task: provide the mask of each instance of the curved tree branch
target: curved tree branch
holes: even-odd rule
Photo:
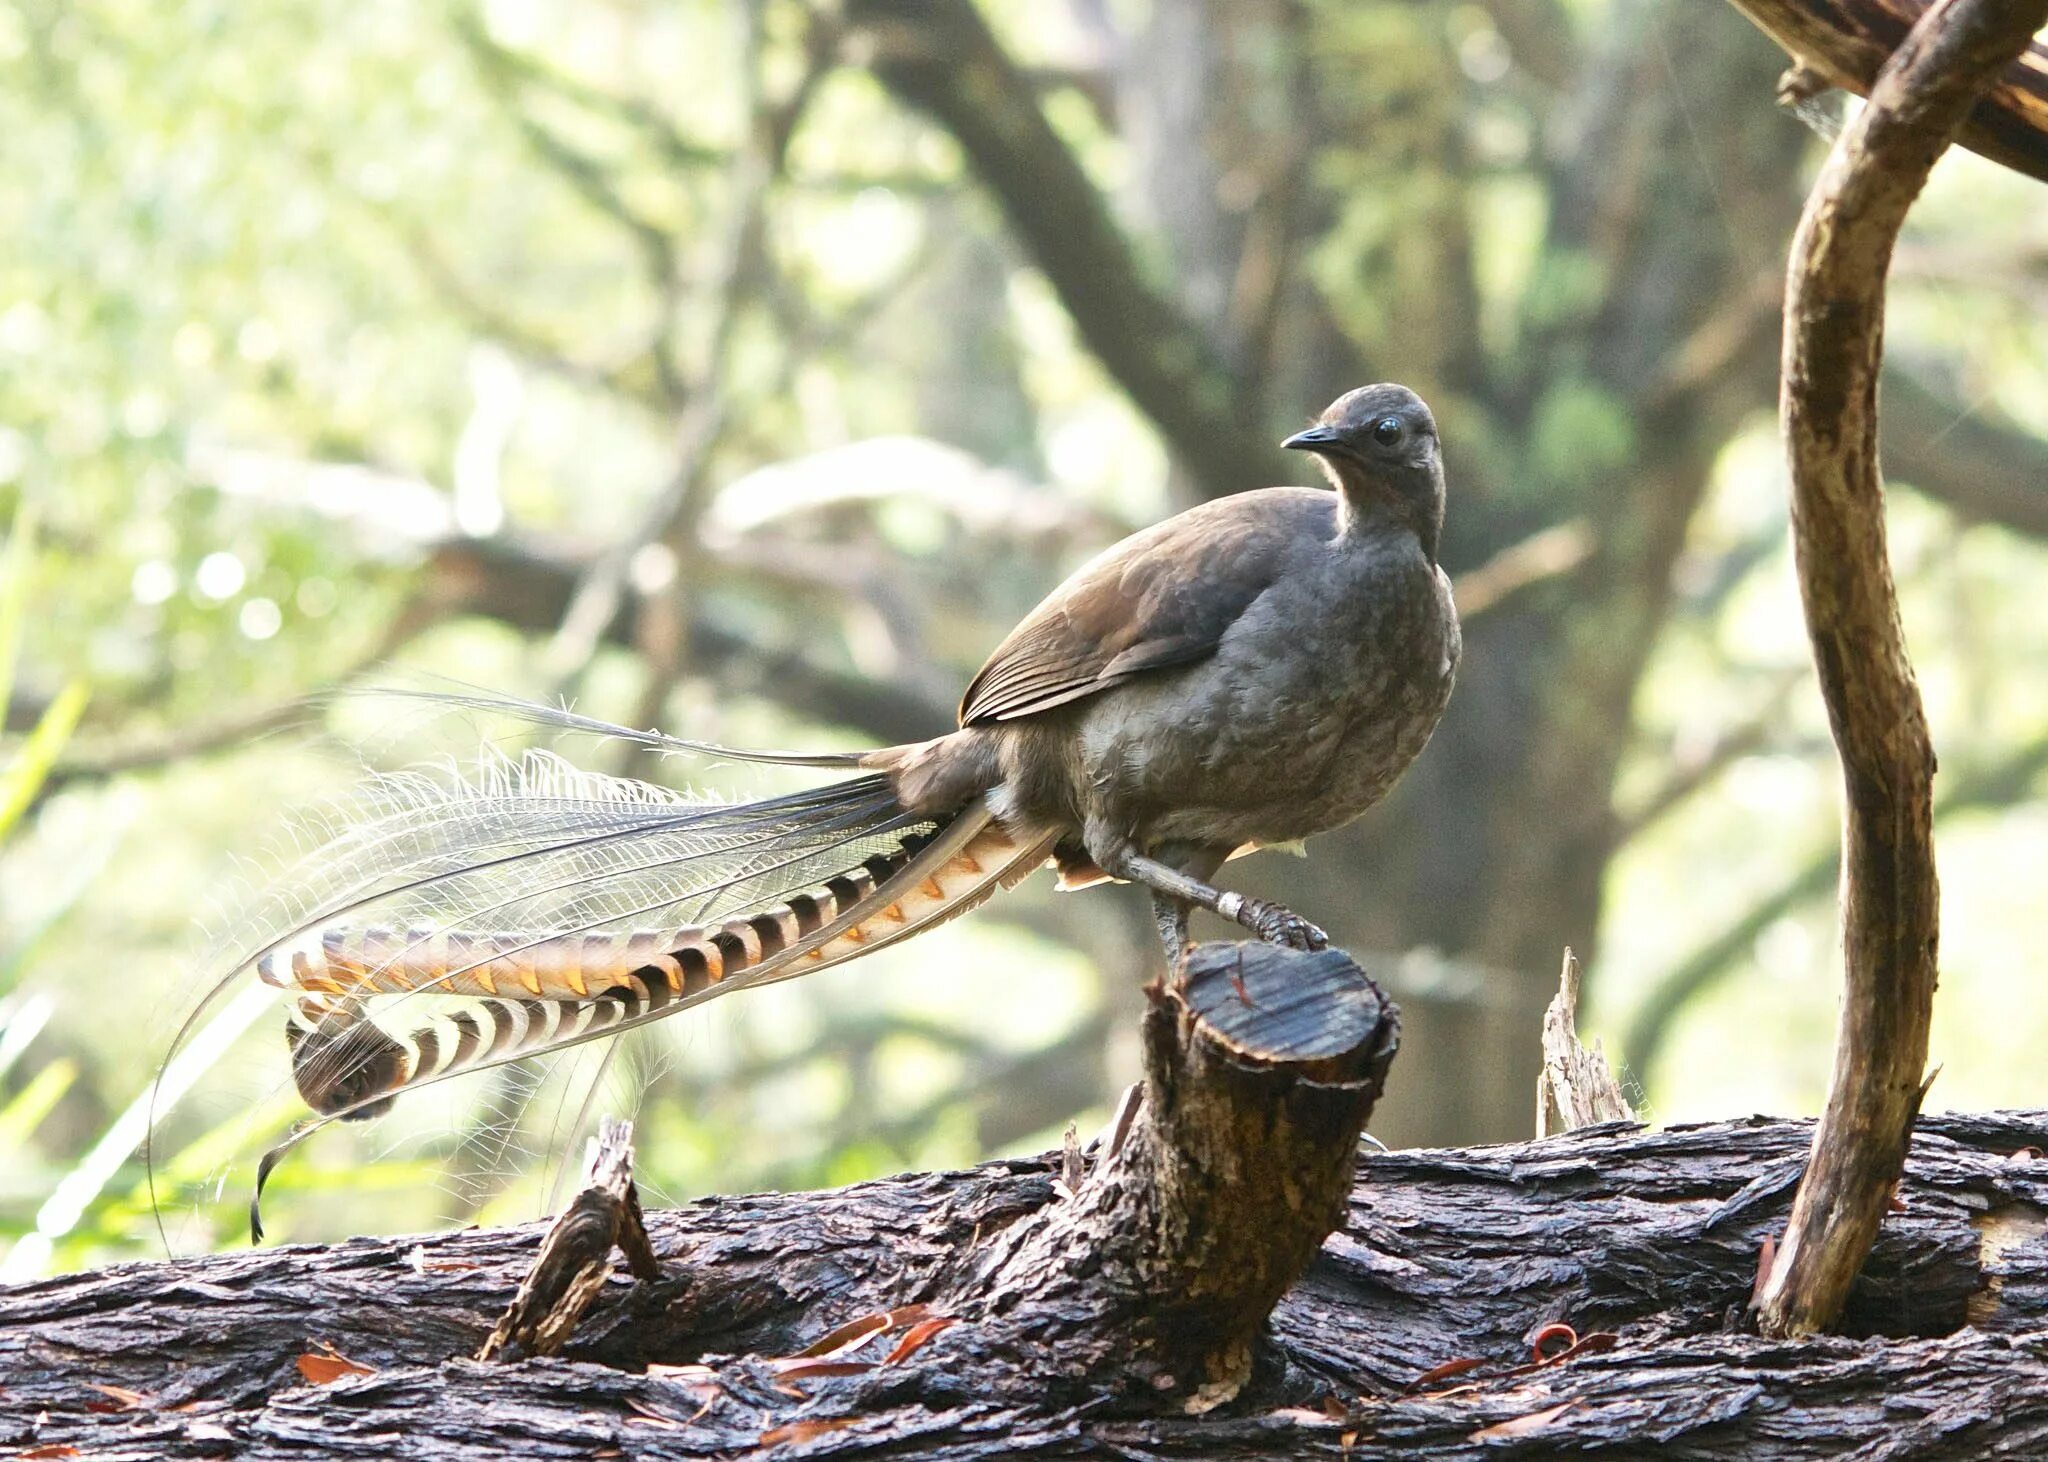
[[[698,606],[687,626],[693,665],[745,689],[756,689],[794,714],[822,723],[854,727],[884,743],[917,740],[940,732],[953,722],[951,705],[910,688],[822,665],[796,649],[774,647],[747,637]],[[557,627],[588,561],[500,538],[489,540],[450,540],[433,549],[431,571],[459,612],[475,612],[532,632],[549,633]],[[632,603],[625,603],[603,629],[605,639],[633,648]]]
[[[1884,1215],[1921,1097],[1936,974],[1938,895],[1932,844],[1933,752],[1904,640],[1887,553],[1876,431],[1885,283],[1897,233],[1933,166],[1978,96],[2048,18],[2048,0],[1947,0],[1926,13],[1878,77],[1868,106],[1844,131],[1814,187],[1792,246],[1786,298],[1781,410],[1791,473],[1793,538],[1802,596],[1824,699],[1843,763],[1846,808],[1841,899],[1846,985],[1831,1089],[1783,1244],[1760,1292],[1761,1324],[1774,1336],[1809,1334],[1834,1324]]]
[[[1932,7],[1928,0],[1732,0],[1755,24],[1787,50],[1799,68],[1827,84],[1870,96],[1889,58]],[[1989,87],[1974,89],[1956,140],[1966,148],[2029,176],[2048,181],[2048,46],[2021,44],[2016,58],[2009,53],[1992,72]]]
[[[645,598],[636,635],[649,662],[650,685],[643,709],[657,709],[686,654],[690,596],[694,594],[701,551],[697,530],[708,500],[712,457],[727,430],[731,413],[730,359],[742,317],[763,292],[771,268],[762,244],[768,196],[782,169],[793,134],[820,81],[833,64],[837,25],[815,20],[807,37],[805,70],[786,99],[771,103],[762,82],[760,14],[750,10],[744,14],[741,64],[748,140],[734,155],[728,173],[729,198],[710,289],[715,314],[700,359],[688,370],[675,366],[680,406],[673,428],[672,465],[633,528],[594,560],[579,582],[543,659],[558,688],[583,669],[621,606],[631,563],[640,551],[658,542],[667,546],[677,569],[668,593]],[[655,332],[664,338],[675,319],[669,307]]]

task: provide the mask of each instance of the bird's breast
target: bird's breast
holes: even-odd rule
[[[1279,586],[1235,624],[1212,659],[1105,706],[1086,743],[1091,797],[1117,822],[1142,829],[1144,838],[1236,843],[1292,841],[1343,825],[1380,800],[1428,741],[1448,698],[1458,653],[1455,615],[1436,569],[1418,554],[1362,558]]]

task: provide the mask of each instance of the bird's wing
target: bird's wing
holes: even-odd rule
[[[1119,542],[1077,571],[1033,611],[999,646],[968,687],[958,715],[962,726],[1017,719],[1080,700],[1150,671],[1196,663],[1212,654],[1229,628],[1307,543],[1328,541],[1336,532],[1335,494],[1311,489],[1277,488],[1239,494],[1205,503]]]

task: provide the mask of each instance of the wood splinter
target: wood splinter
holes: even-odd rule
[[[476,1355],[480,1362],[557,1355],[612,1273],[612,1251],[621,1250],[633,1275],[642,1280],[659,1279],[662,1270],[649,1242],[633,1177],[632,1123],[605,1117],[588,1147],[587,1184],[551,1227],[520,1289]]]
[[[1580,965],[1569,947],[1564,952],[1559,991],[1547,1007],[1542,1024],[1543,1071],[1539,1074],[1535,1135],[1539,1138],[1609,1121],[1639,1121],[1639,1116],[1619,1087],[1597,1039],[1590,1048],[1579,1041],[1576,1019],[1581,980]]]

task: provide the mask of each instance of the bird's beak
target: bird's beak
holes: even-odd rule
[[[1319,423],[1285,439],[1280,445],[1283,449],[1299,450],[1317,453],[1325,452],[1337,443],[1338,439],[1334,431],[1325,425]]]

